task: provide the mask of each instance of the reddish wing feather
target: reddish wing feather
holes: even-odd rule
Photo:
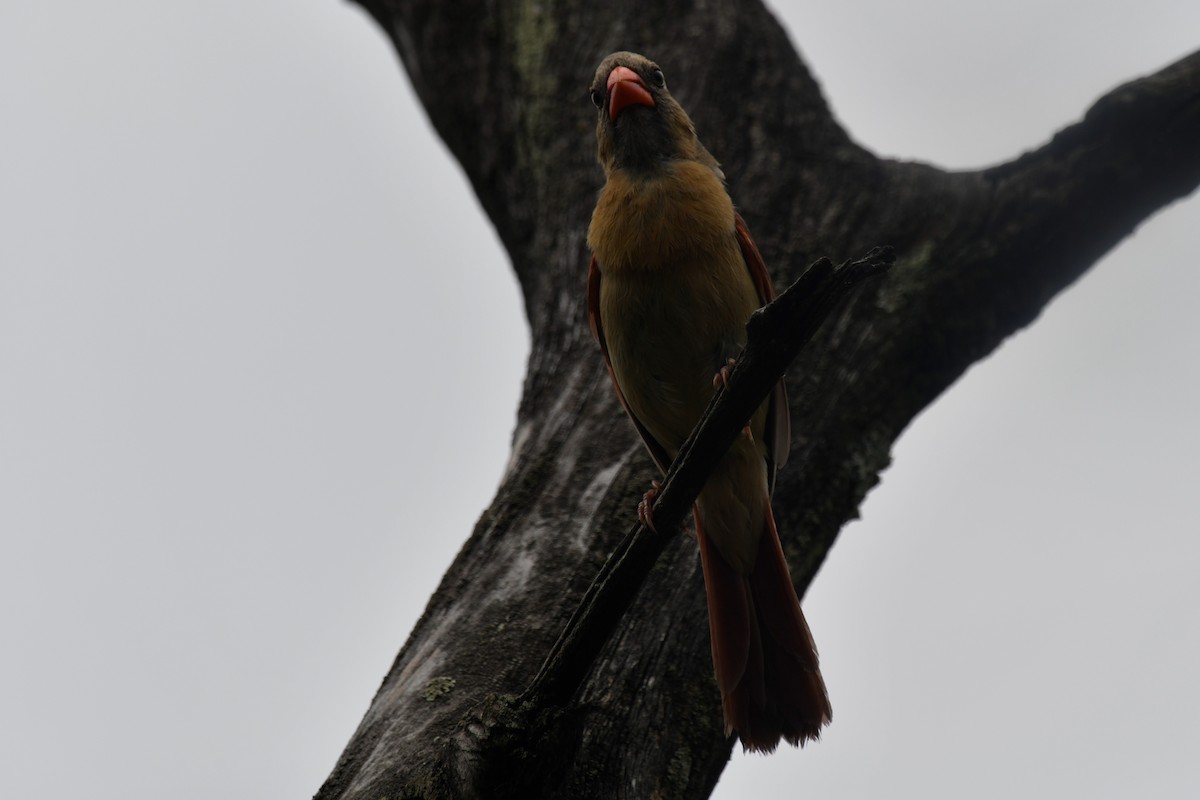
[[[773,491],[776,471],[786,463],[790,449],[790,412],[784,381],[779,381],[772,393],[768,413],[765,437],[770,457],[769,486]],[[744,219],[735,212],[735,234],[749,272],[757,291],[760,302],[764,305],[774,299],[775,294],[772,282],[762,257],[751,236]]]
[[[748,229],[746,222],[739,214],[735,212],[735,234],[752,279],[755,285],[760,301],[764,305],[775,298],[775,293],[771,279],[761,255]]]

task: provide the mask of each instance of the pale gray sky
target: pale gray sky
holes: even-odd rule
[[[328,773],[436,583],[492,494],[506,459],[527,344],[517,291],[506,261],[458,169],[431,133],[385,40],[367,17],[345,2],[82,3],[0,5],[0,536],[0,796],[44,798],[308,798]],[[765,758],[734,756],[715,797],[1189,797],[1200,791],[1200,718],[1199,513],[1193,501],[1200,437],[1198,201],[1165,210],[921,417],[896,447],[894,466],[841,539],[805,601],[837,713],[822,743]],[[876,151],[962,168],[995,162],[1042,143],[1108,89],[1200,47],[1200,7],[1193,1],[875,3],[777,6],[845,125]],[[467,404],[481,374],[495,387],[488,405]]]

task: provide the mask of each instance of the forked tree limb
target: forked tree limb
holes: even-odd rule
[[[597,655],[574,666],[568,708],[537,727],[495,721],[513,707],[487,697],[517,697],[533,680],[595,575],[615,548],[654,469],[615,399],[585,319],[586,225],[602,176],[594,161],[594,113],[584,91],[598,61],[611,50],[632,49],[652,55],[729,178],[729,190],[780,286],[821,253],[848,255],[888,241],[900,256],[885,278],[865,284],[834,312],[787,372],[793,438],[790,460],[777,477],[774,511],[794,580],[802,591],[890,458],[891,445],[912,419],[974,363],[991,352],[1152,213],[1190,193],[1200,182],[1200,52],[1105,95],[1084,118],[1032,152],[990,169],[961,172],[879,158],[854,143],[834,119],[818,87],[775,19],[754,0],[704,2],[527,3],[516,0],[361,0],[391,39],[435,128],[461,164],[504,244],[521,287],[532,345],[509,469],[493,501],[451,565],[320,793],[321,800],[375,800],[380,797],[496,797],[508,788],[527,796],[584,798],[707,797],[729,756],[712,675],[702,586],[694,546],[673,536]],[[822,620],[809,618],[819,642]]]

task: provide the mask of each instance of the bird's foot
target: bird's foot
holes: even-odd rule
[[[728,388],[730,376],[736,364],[736,359],[730,358],[717,372],[713,378],[713,384],[714,388]]]
[[[662,486],[661,482],[653,479],[651,487],[644,495],[637,508],[638,518],[641,523],[650,529],[656,531],[653,521],[652,514],[652,506]]]
[[[724,366],[721,367],[713,377],[713,384],[714,388],[728,388],[731,374],[737,363],[735,359],[729,358]],[[754,441],[753,435],[749,423],[742,429],[742,435],[746,437],[750,442]]]

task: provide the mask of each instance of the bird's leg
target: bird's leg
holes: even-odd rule
[[[644,525],[652,530],[656,531],[653,521],[652,514],[652,507],[658,493],[661,489],[661,482],[657,480],[652,480],[651,488],[645,493],[642,499],[639,503],[637,511],[639,521]]]

